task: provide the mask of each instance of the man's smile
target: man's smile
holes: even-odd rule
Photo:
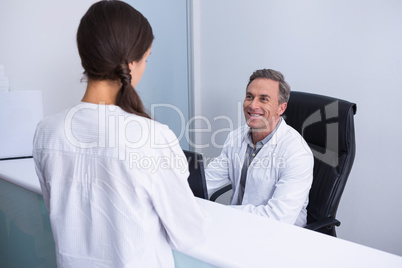
[[[261,114],[260,114],[248,112],[248,115],[251,117],[260,117],[263,115]]]

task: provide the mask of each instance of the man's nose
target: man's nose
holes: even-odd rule
[[[249,108],[253,110],[257,108],[258,108],[258,100],[259,99],[255,98],[250,102],[249,107]]]

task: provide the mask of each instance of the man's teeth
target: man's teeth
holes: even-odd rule
[[[261,116],[258,114],[254,114],[250,113],[250,116]]]

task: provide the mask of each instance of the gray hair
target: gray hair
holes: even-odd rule
[[[289,85],[284,79],[284,78],[283,74],[278,71],[270,69],[260,69],[262,70],[257,70],[250,76],[249,81],[246,88],[248,88],[248,87],[252,81],[258,78],[262,78],[269,79],[279,82],[279,104],[283,103],[288,102],[290,95],[290,93],[291,89]]]

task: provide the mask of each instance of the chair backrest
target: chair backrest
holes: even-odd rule
[[[298,131],[304,138],[309,145],[314,155],[314,168],[313,183],[309,195],[308,216],[307,220],[308,224],[320,220],[327,218],[335,218],[337,210],[345,185],[353,164],[355,155],[355,142],[354,117],[357,108],[355,104],[339,99],[315,94],[300,92],[291,92],[290,98],[284,116],[287,123]]]
[[[192,191],[195,196],[200,198],[207,199],[208,199],[208,196],[205,176],[203,159],[202,155],[198,153],[185,150],[183,150],[187,158],[187,159],[189,166],[189,170],[190,174],[188,180],[188,182]]]

